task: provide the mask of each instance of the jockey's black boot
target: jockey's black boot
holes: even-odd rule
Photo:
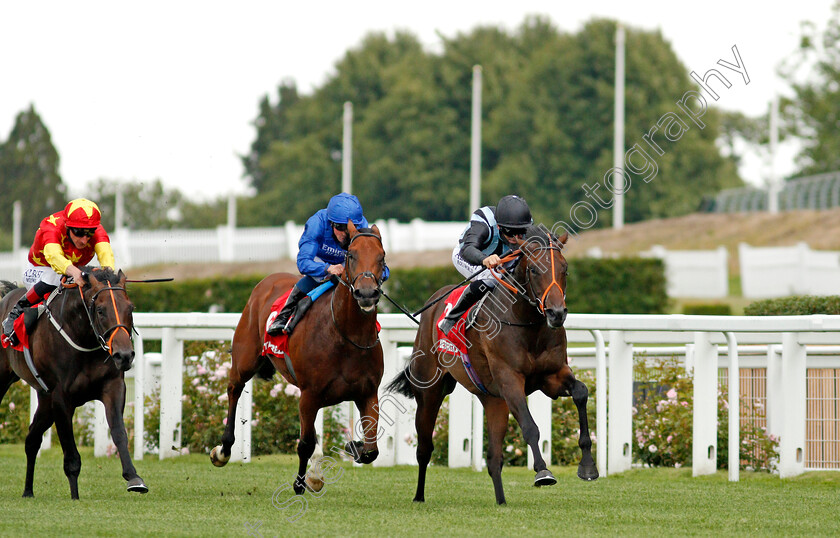
[[[451,329],[456,325],[461,316],[465,313],[485,295],[490,288],[482,282],[478,281],[472,283],[466,288],[456,304],[451,310],[440,322],[438,326],[444,334],[448,334]]]
[[[278,314],[276,318],[268,328],[267,333],[272,336],[276,336],[285,332],[287,332],[287,326],[290,320],[291,315],[299,301],[306,296],[306,293],[302,291],[295,285],[292,290],[285,304]]]
[[[13,346],[19,344],[17,337],[14,332],[14,322],[23,312],[25,308],[32,306],[32,304],[25,294],[13,307],[4,321],[3,321],[2,326],[3,334],[7,336]]]

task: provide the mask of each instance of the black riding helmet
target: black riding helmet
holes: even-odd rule
[[[531,225],[533,221],[530,210],[525,200],[515,195],[507,195],[502,198],[497,205],[495,215],[496,221],[499,227],[510,229],[521,229],[526,228]]]

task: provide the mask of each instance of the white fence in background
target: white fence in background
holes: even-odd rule
[[[664,247],[659,245],[653,245],[649,251],[638,253],[642,257],[650,257],[662,259],[664,263],[667,291],[668,297],[685,298],[722,298],[728,296],[728,253],[725,247],[719,247],[714,250],[668,250]],[[596,247],[587,251],[587,256],[601,258],[605,255],[600,248]]]
[[[121,268],[139,267],[158,264],[178,263],[256,262],[295,258],[298,250],[298,242],[305,228],[290,221],[282,227],[242,228],[221,225],[215,229],[197,230],[167,230],[137,231],[121,228],[109,233],[116,258]],[[416,219],[408,223],[400,223],[393,219],[374,221],[381,233],[386,252],[400,252],[451,249],[457,242],[467,222],[428,222]],[[29,247],[28,243],[24,251],[0,253],[0,279],[20,281]]]
[[[753,298],[768,298],[792,295],[840,295],[840,251],[818,251],[810,249],[806,243],[784,247],[752,247],[741,242],[739,249],[742,292],[744,297]]]
[[[634,354],[683,354],[694,381],[693,450],[693,475],[714,473],[717,450],[717,410],[718,368],[728,368],[729,396],[729,479],[738,481],[739,411],[739,373],[741,367],[767,368],[767,430],[781,439],[778,470],[781,478],[803,473],[806,459],[806,374],[808,368],[840,368],[840,316],[727,317],[719,316],[570,314],[566,322],[569,342],[594,344],[589,349],[569,348],[572,368],[596,370],[596,394],[609,396],[596,399],[596,462],[602,476],[630,469],[633,439],[632,422]],[[160,459],[179,455],[184,340],[230,340],[239,314],[136,314],[134,320],[142,336],[135,339],[137,358],[134,371],[135,409],[143,409],[143,398],[149,386],[142,341],[162,339]],[[449,466],[482,468],[483,410],[477,399],[460,386],[450,398]],[[397,395],[381,393],[380,454],[374,465],[414,464],[414,448],[406,439],[413,434],[414,402]],[[408,318],[397,314],[379,315],[382,327],[381,338],[385,360],[384,384],[405,367],[411,350],[400,346],[414,341],[415,326]],[[529,406],[540,430],[540,451],[549,458],[551,434],[551,401],[540,393],[529,396]],[[234,456],[247,461],[250,457],[250,387],[240,402],[238,428]],[[144,454],[142,413],[135,413],[135,459]],[[97,443],[107,443],[107,432],[97,434]],[[99,445],[95,452],[103,454],[105,444]],[[750,357],[739,357],[749,349]]]

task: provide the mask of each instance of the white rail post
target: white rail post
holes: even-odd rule
[[[246,383],[240,396],[237,406],[234,430],[235,443],[231,451],[231,461],[241,461],[248,464],[251,460],[252,429],[251,425],[253,404],[253,378]]]
[[[768,433],[780,439],[782,432],[782,423],[784,384],[783,382],[781,364],[782,346],[777,344],[770,344],[767,349],[767,365],[766,374],[767,396],[766,400],[767,428]]]
[[[632,461],[632,413],[633,391],[633,346],[624,340],[624,333],[620,331],[610,331],[609,344],[609,399],[610,403],[608,414],[608,472],[612,474],[622,472],[630,469]]]
[[[737,345],[737,340],[733,332],[726,332],[728,347],[729,369],[728,403],[729,407],[728,414],[729,423],[728,434],[728,481],[739,481],[740,454],[740,382],[739,359]]]
[[[38,406],[38,401],[37,392],[34,388],[30,387],[30,425]],[[41,447],[39,450],[39,455],[41,450],[49,449],[51,448],[52,430],[51,426],[43,435]]]
[[[181,431],[183,372],[183,341],[176,338],[175,329],[170,327],[162,328],[162,353],[161,376],[160,409],[159,454],[160,459],[179,455],[181,446]]]
[[[716,471],[717,451],[717,396],[718,374],[718,351],[717,346],[712,344],[709,333],[701,332],[695,332],[695,362],[693,370],[694,393],[693,410],[692,457],[692,476],[712,474]]]
[[[94,399],[94,456],[99,457],[106,456],[108,446],[111,441],[110,431],[108,426],[104,404],[100,401]]]
[[[604,339],[600,330],[591,330],[595,342],[596,354],[596,429],[596,463],[600,477],[608,477],[607,460],[608,433],[607,431],[607,377],[606,354]]]
[[[805,463],[806,403],[806,355],[805,346],[799,342],[796,333],[783,333],[782,342],[782,353],[781,378],[784,382],[784,390],[781,394],[782,402],[779,469],[780,479],[798,475],[804,472]]]
[[[143,459],[145,445],[144,441],[145,431],[144,414],[145,396],[146,362],[144,351],[144,343],[142,337],[138,335],[134,338],[135,357],[134,366],[134,407],[133,411],[134,415],[134,459],[139,461]]]
[[[539,430],[539,439],[538,444],[541,455],[548,465],[551,465],[551,436],[552,400],[547,396],[541,392],[537,391],[528,396],[528,408]],[[534,455],[529,445],[527,449],[527,464],[529,469],[533,469],[534,463]]]
[[[473,437],[472,432],[472,394],[459,383],[449,397],[449,429],[448,452],[448,464],[449,468],[466,467],[471,466],[471,446]]]
[[[397,425],[397,417],[401,412],[400,407],[404,408],[394,394],[379,394],[379,403],[376,409],[379,415],[377,436],[378,434],[378,442],[379,456],[372,465],[380,467],[392,466],[396,463]],[[399,365],[400,361],[397,350],[397,343],[391,339],[389,331],[383,330],[380,334],[380,342],[382,347],[384,368],[382,381],[386,382],[394,378],[399,371]]]

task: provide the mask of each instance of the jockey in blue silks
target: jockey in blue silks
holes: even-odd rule
[[[350,239],[346,224],[351,220],[357,229],[370,227],[364,215],[362,207],[357,197],[347,193],[341,193],[331,198],[326,209],[321,209],[307,220],[304,231],[299,241],[299,251],[297,257],[297,268],[303,276],[293,288],[284,306],[267,330],[268,334],[273,336],[283,333],[290,333],[293,328],[289,323],[293,317],[292,314],[298,302],[317,287],[332,278],[340,276],[344,270],[345,257]],[[390,269],[386,266],[383,273],[383,281],[388,278]]]

